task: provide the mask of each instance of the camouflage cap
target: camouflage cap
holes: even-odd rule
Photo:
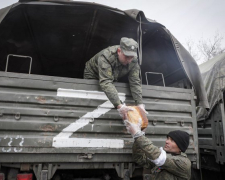
[[[128,38],[125,37],[121,38],[120,43],[120,48],[121,48],[123,53],[125,54],[123,55],[129,56],[133,56],[137,57],[137,51],[138,43],[134,40],[132,38]]]

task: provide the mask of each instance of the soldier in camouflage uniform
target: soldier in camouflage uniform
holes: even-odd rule
[[[145,137],[145,133],[141,130],[140,125],[135,124],[131,123],[127,120],[124,122],[129,133],[133,136],[134,140],[133,149],[133,158],[137,164],[141,166],[145,169],[149,169],[150,171],[149,175],[151,180],[189,180],[191,177],[191,163],[187,156],[184,152],[185,152],[189,144],[189,134],[186,132],[178,130],[169,132],[164,148],[159,148],[153,145],[152,141]]]
[[[84,72],[84,79],[98,79],[101,88],[105,93],[108,98],[118,111],[122,118],[124,119],[125,115],[127,111],[132,110],[122,103],[119,98],[118,93],[113,83],[119,80],[118,79],[128,74],[128,78],[131,92],[137,106],[139,106],[147,113],[142,102],[142,94],[141,83],[139,75],[140,69],[137,58],[137,49],[138,45],[137,42],[130,38],[124,38],[121,38],[120,45],[111,46],[103,50],[90,59],[86,64]]]

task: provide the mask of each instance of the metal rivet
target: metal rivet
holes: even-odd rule
[[[21,118],[20,113],[18,111],[15,115],[15,119],[18,120]]]
[[[54,116],[54,120],[55,122],[59,121],[59,117],[58,116]]]
[[[184,124],[184,121],[181,121],[181,125],[183,128]]]
[[[93,118],[88,121],[91,123],[95,122],[94,121],[94,118]]]
[[[157,123],[157,120],[153,120],[152,123],[155,127]]]

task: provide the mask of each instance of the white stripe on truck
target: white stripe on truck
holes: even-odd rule
[[[65,89],[59,88],[57,91],[57,96],[68,97],[80,98],[89,99],[94,99],[105,100],[107,101],[100,105],[93,111],[92,112],[88,112],[83,116],[79,119],[72,123],[61,131],[58,135],[53,138],[53,142],[52,146],[55,147],[90,147],[117,148],[123,148],[124,146],[124,140],[118,139],[106,139],[74,138],[70,138],[70,137],[73,133],[87,125],[95,118],[97,118],[111,110],[114,106],[112,104],[108,99],[104,92],[92,91],[81,90]],[[120,99],[123,103],[125,100],[125,94],[123,93],[118,93]],[[94,123],[93,125],[92,123],[92,131],[93,129]]]

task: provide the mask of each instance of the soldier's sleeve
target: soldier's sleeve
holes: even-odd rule
[[[172,174],[181,178],[188,179],[190,179],[191,175],[191,163],[189,159],[185,157],[179,156],[172,156],[171,154],[167,154],[167,157],[165,162],[164,165],[161,166],[162,168],[167,170],[168,171]]]
[[[141,81],[139,76],[140,68],[139,64],[137,62],[130,71],[128,76],[130,89],[131,91],[132,96],[136,103],[136,104],[140,104],[144,103],[142,101],[142,94]]]
[[[118,93],[113,83],[114,77],[113,78],[112,68],[111,66],[103,56],[100,56],[98,60],[99,78],[99,83],[101,88],[105,93],[108,98],[112,104],[116,107],[120,104],[121,104],[121,102],[119,98]]]
[[[147,169],[150,169],[154,167],[155,166],[152,162],[147,159],[146,155],[142,149],[141,150],[137,143],[134,143],[133,146],[132,151],[133,149],[132,157],[133,155],[133,160],[139,165]]]
[[[139,136],[141,137],[136,138],[134,144],[138,144],[136,145],[140,147],[140,149],[142,149],[146,156],[148,160],[154,160],[158,158],[159,158],[159,157],[161,154],[161,150],[156,146],[154,146],[151,140],[144,136]]]
[[[133,157],[136,163],[137,163],[145,168],[152,168],[155,166],[160,166],[165,163],[166,157],[166,152],[163,150],[153,145],[153,144],[149,139],[144,136],[143,136],[136,138],[133,147]]]

